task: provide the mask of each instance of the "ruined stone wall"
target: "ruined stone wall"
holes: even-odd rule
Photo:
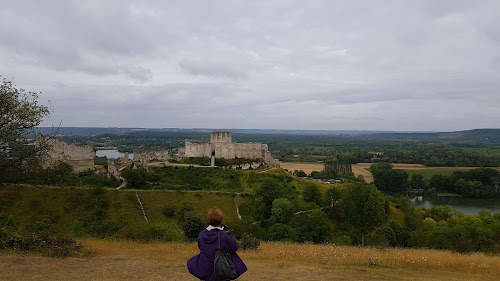
[[[108,177],[114,176],[116,179],[120,179],[121,175],[120,174],[120,159],[108,159]]]
[[[133,160],[135,161],[139,161],[147,163],[153,160],[166,161],[171,158],[170,157],[169,152],[168,150],[161,150],[157,151],[134,151],[134,156]]]
[[[58,140],[55,138],[50,138],[50,136],[44,136],[40,134],[37,137],[36,142],[46,142],[49,146],[48,156],[45,160],[46,166],[50,166],[55,162],[60,160],[68,162],[73,168],[74,172],[80,172],[95,168],[94,167],[94,160],[96,153],[93,147],[88,145],[74,144],[67,143],[63,141]]]
[[[209,143],[193,143],[186,141],[185,143],[185,147],[184,156],[187,157],[210,157],[212,149],[211,148],[211,144]]]

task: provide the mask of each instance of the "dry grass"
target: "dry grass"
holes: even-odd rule
[[[289,171],[293,172],[296,170],[303,170],[306,174],[310,174],[313,171],[321,171],[325,168],[323,163],[318,163],[298,162],[280,162],[280,167]]]
[[[278,243],[262,243],[260,251],[250,251],[239,253],[250,269],[238,280],[285,280],[289,281],[300,280],[500,280],[500,257],[492,257],[481,254],[461,255],[444,251],[400,249],[380,249],[325,245]],[[196,243],[143,243],[108,241],[92,239],[84,241],[84,245],[93,250],[95,255],[88,258],[53,259],[44,257],[7,254],[0,255],[0,280],[170,280],[198,280],[188,274],[185,265],[186,260],[197,252]]]

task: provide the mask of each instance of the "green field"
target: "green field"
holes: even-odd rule
[[[449,176],[453,174],[453,171],[445,171],[433,169],[412,170],[407,169],[402,169],[408,173],[409,179],[411,179],[411,176],[414,174],[420,174],[424,176],[424,178],[429,180],[433,177],[431,176],[438,175]]]

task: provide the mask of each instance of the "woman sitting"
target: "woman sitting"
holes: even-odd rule
[[[213,209],[208,214],[208,218],[209,226],[200,233],[197,240],[200,253],[187,261],[187,264],[189,272],[196,277],[202,280],[209,281],[216,281],[216,278],[214,274],[214,266],[215,250],[219,243],[218,239],[220,238],[220,246],[222,251],[226,251],[230,254],[236,270],[237,276],[239,276],[244,273],[247,269],[240,257],[236,253],[238,246],[237,241],[226,232],[221,226],[223,219],[223,214],[221,210],[217,209]]]

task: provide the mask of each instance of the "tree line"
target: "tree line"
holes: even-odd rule
[[[394,195],[402,195],[407,193],[408,189],[417,189],[429,193],[452,193],[471,198],[500,198],[499,188],[500,180],[500,172],[494,169],[488,168],[482,168],[472,169],[468,171],[454,171],[452,175],[447,176],[438,174],[433,175],[430,180],[424,179],[423,175],[416,173],[409,177],[407,172],[403,170],[394,169],[390,163],[379,163],[371,165],[370,169],[374,177],[374,184],[383,192]]]

